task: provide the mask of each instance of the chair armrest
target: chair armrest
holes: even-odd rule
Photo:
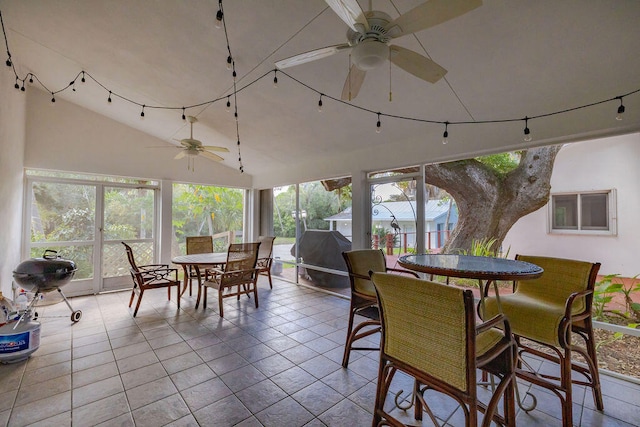
[[[169,279],[172,280],[177,280],[177,269],[175,268],[161,267],[163,268],[158,268],[140,271],[140,273],[144,279],[159,280],[168,279],[171,274],[175,274],[175,279]]]
[[[565,318],[569,319],[569,320],[573,317],[572,310],[572,306],[576,299],[581,297],[585,297],[591,294],[593,294],[593,290],[589,289],[586,290],[572,293],[567,300],[565,304]]]
[[[270,268],[272,263],[273,258],[259,258],[258,260],[257,258],[257,262],[256,266],[259,268],[263,269]]]
[[[147,265],[142,265],[138,266],[138,269],[143,270],[155,270],[161,268],[167,268],[170,266],[167,264],[151,264]]]
[[[415,278],[419,278],[418,274],[412,271],[408,270],[392,268],[386,268],[386,271],[389,272],[389,271],[396,272],[398,273],[411,275],[415,277]]]
[[[511,336],[511,332],[510,325],[507,318],[504,314],[497,314],[497,315],[486,321],[475,326],[476,331],[476,335],[480,334],[486,331],[495,327],[500,327],[497,325],[501,323],[503,324],[501,329],[503,329],[505,336]]]

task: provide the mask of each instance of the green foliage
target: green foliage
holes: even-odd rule
[[[393,241],[391,246],[395,247],[397,243],[398,236],[388,229],[383,227],[374,227],[372,231],[372,235],[378,236],[379,242],[379,248],[385,248],[387,243],[387,239],[390,234]]]
[[[179,242],[183,242],[186,236],[211,235],[227,231],[237,231],[242,230],[243,198],[243,190],[231,188],[189,184],[174,184],[174,193],[172,223]]]
[[[609,322],[615,319],[620,319],[627,324],[627,327],[633,328],[637,328],[640,317],[640,303],[633,302],[632,295],[640,291],[640,284],[633,284],[639,275],[637,275],[631,278],[632,285],[626,285],[620,280],[616,280],[621,276],[618,274],[612,274],[603,276],[602,280],[596,283],[594,291],[592,312],[594,319]],[[624,296],[625,308],[625,312],[607,307],[613,300],[616,294],[621,294]]]
[[[497,239],[493,238],[484,238],[479,240],[475,239],[472,240],[471,248],[469,251],[465,250],[461,250],[457,251],[459,254],[464,255],[480,256],[491,257],[496,257],[500,256],[499,252],[500,248],[497,244]],[[501,256],[504,258],[508,257],[509,250]]]
[[[301,213],[300,218],[301,228],[304,232],[305,224],[307,229],[328,230],[330,223],[324,219],[336,214],[351,205],[351,185],[332,191],[326,191],[320,181],[299,184],[299,201]],[[274,228],[276,236],[289,237],[296,237],[296,223],[294,214],[296,210],[296,188],[292,185],[284,191],[277,194],[274,201]]]
[[[519,163],[519,152],[510,152],[504,153],[496,154],[474,158],[476,160],[493,169],[501,174],[505,174],[509,172],[517,167]]]

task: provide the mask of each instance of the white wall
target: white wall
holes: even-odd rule
[[[23,190],[23,170],[25,139],[25,127],[26,93],[11,88],[14,83],[14,76],[10,68],[6,67],[3,62],[0,73],[0,225],[0,289],[5,297],[13,298],[11,287],[13,270],[21,262],[21,242],[22,220]]]
[[[148,148],[162,146],[168,147],[168,143],[103,116],[60,99],[54,103],[50,103],[51,96],[37,90],[29,90],[28,94],[27,115],[28,119],[25,167],[136,177],[208,184],[233,187],[250,188],[252,184],[250,175],[240,173],[236,170],[200,157],[196,158],[195,171],[187,170],[187,159],[173,160],[179,150],[171,148]]]
[[[625,277],[631,277],[640,273],[640,134],[636,134],[607,138],[571,144],[562,148],[557,157],[551,181],[552,193],[615,189],[617,193],[617,235],[585,235],[547,234],[548,205],[519,220],[508,234],[503,245],[505,249],[510,247],[510,256],[521,253],[563,257],[602,263],[600,274],[620,274]]]

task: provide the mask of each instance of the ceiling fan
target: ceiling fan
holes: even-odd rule
[[[214,161],[222,161],[224,158],[210,151],[223,152],[230,152],[226,147],[216,146],[204,146],[201,141],[193,138],[193,124],[199,120],[193,116],[186,116],[190,124],[190,137],[175,141],[180,142],[181,146],[176,148],[182,149],[173,159],[181,159],[187,156],[188,158],[188,168],[192,170],[194,169],[194,160],[196,156],[201,156]]]
[[[276,62],[276,68],[283,69],[324,58],[345,50],[350,50],[353,62],[343,88],[341,99],[350,101],[356,97],[362,85],[367,71],[378,67],[388,60],[405,71],[427,82],[434,83],[443,77],[447,71],[435,62],[418,53],[400,46],[388,44],[391,40],[426,29],[464,14],[482,5],[482,0],[430,0],[414,8],[394,19],[384,12],[372,10],[370,0],[368,13],[363,11],[356,0],[324,0],[328,5],[349,27],[347,34],[347,42],[314,50],[293,56]]]

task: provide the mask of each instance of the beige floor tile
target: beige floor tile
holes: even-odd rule
[[[73,410],[72,421],[74,426],[91,426],[96,425],[105,421],[113,419],[121,415],[129,412],[129,406],[124,392],[122,392],[77,408]]]
[[[162,399],[169,396],[177,393],[177,389],[169,377],[165,377],[130,389],[126,392],[130,407],[134,410]]]
[[[112,376],[112,377],[93,382],[83,386],[74,388],[72,395],[72,407],[75,408],[91,403],[121,392],[125,390],[119,376]]]
[[[71,374],[66,375],[30,385],[21,386],[16,399],[15,405],[18,406],[23,405],[71,390]]]
[[[9,422],[9,426],[14,427],[20,427],[30,425],[36,422],[48,419],[60,414],[71,410],[71,392],[67,391],[38,401],[34,403],[14,407]]]

